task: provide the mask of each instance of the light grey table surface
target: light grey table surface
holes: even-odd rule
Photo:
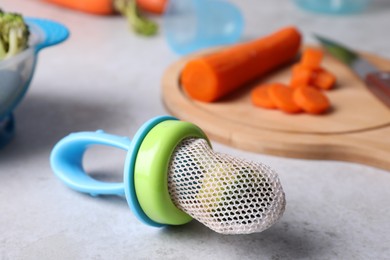
[[[265,232],[247,235],[219,235],[195,221],[181,227],[153,228],[140,223],[129,209],[124,199],[113,196],[96,198],[78,193],[66,187],[54,176],[49,164],[49,155],[54,144],[70,132],[101,129],[113,134],[132,136],[143,122],[156,115],[167,114],[162,101],[160,85],[161,77],[166,67],[179,58],[167,47],[162,33],[154,38],[140,37],[131,32],[123,18],[94,16],[67,10],[36,0],[1,0],[0,7],[7,11],[16,11],[28,16],[51,18],[64,24],[71,30],[71,37],[61,45],[46,49],[40,53],[36,73],[25,98],[15,111],[17,131],[14,141],[0,151],[0,259],[386,259],[390,259],[390,172],[376,168],[352,163],[328,161],[289,159],[246,152],[213,142],[216,151],[268,164],[278,172],[286,194],[287,204],[285,214],[277,223]],[[359,15],[331,16],[308,13],[296,8],[292,1],[272,0],[236,0],[245,16],[246,24],[244,37],[249,39],[289,24],[297,25],[304,35],[306,42],[313,42],[310,32],[318,32],[338,39],[355,48],[390,58],[390,1],[377,1],[365,12]],[[124,151],[96,148],[86,153],[85,168],[97,178],[109,181],[120,181],[125,157]]]

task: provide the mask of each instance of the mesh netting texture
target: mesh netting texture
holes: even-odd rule
[[[285,196],[280,182],[276,173],[266,165],[248,161],[213,151],[205,139],[188,138],[182,141],[176,148],[171,158],[168,176],[168,188],[172,201],[177,207],[216,232],[224,234],[244,234],[263,231],[273,225],[283,214],[285,207]]]

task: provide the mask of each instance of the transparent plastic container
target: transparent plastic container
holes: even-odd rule
[[[224,0],[169,0],[163,19],[163,28],[166,39],[171,49],[176,53],[180,55],[185,55],[205,48],[222,45],[231,44],[237,42],[241,37],[244,26],[244,20],[240,11],[236,6],[229,2]]]

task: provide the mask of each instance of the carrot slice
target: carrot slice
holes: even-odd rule
[[[300,63],[303,66],[310,69],[315,69],[320,68],[323,57],[323,51],[317,48],[308,48],[304,50]]]
[[[313,77],[313,69],[308,68],[303,66],[299,64],[297,64],[293,66],[292,71],[291,81],[290,82],[290,86],[294,88],[299,87],[311,85],[310,84]]]
[[[333,88],[335,84],[336,80],[336,78],[334,74],[330,72],[323,68],[319,68],[321,69],[317,69],[313,76],[312,81],[311,79],[311,84],[321,89],[328,90]]]
[[[243,86],[247,83],[263,75],[292,60],[297,54],[299,50],[301,41],[301,35],[295,27],[286,27],[270,35],[248,42],[235,44],[209,54],[196,57],[188,61],[184,67],[181,74],[181,83],[186,94],[190,97],[197,100],[205,102],[211,102],[216,101],[222,97]]]
[[[270,98],[279,109],[287,113],[297,113],[302,111],[301,107],[296,104],[293,98],[294,89],[290,88],[283,84],[277,83],[274,84],[268,88],[268,93]]]
[[[268,88],[273,85],[275,85],[272,83],[270,84],[262,84],[255,87],[251,92],[251,97],[252,103],[256,106],[264,108],[273,109],[277,108],[273,101],[271,99],[268,93]]]
[[[317,89],[312,87],[300,87],[302,88],[298,88],[294,89],[293,98],[294,102],[306,112],[308,113],[315,114],[319,114],[323,113],[329,109],[330,107],[330,102],[326,95],[320,90]]]

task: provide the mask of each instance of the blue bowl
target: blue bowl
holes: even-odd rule
[[[14,121],[13,112],[26,93],[33,76],[37,60],[37,55],[41,49],[57,44],[65,40],[68,36],[69,32],[65,26],[53,21],[43,19],[29,18],[25,18],[30,30],[29,48],[18,54],[10,58],[0,61],[0,148],[9,142],[13,135],[14,131]]]

